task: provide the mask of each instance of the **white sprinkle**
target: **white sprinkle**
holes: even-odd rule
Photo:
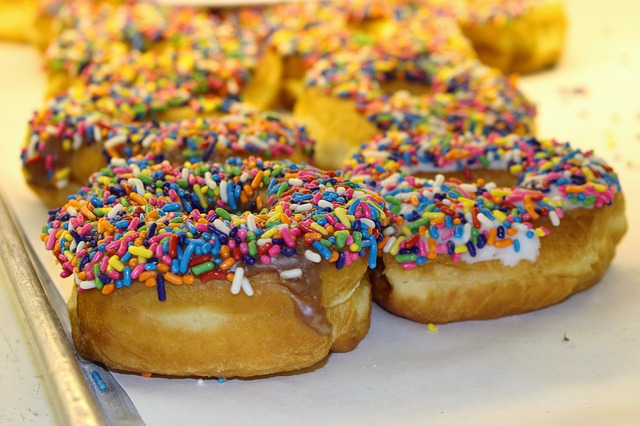
[[[240,267],[238,267],[235,272],[231,287],[231,293],[235,295],[239,294],[240,291],[242,287],[242,281],[244,277],[244,268]]]
[[[327,208],[333,210],[334,207],[332,203],[326,200],[325,200],[322,199],[318,201],[318,206],[322,208]]]
[[[246,295],[250,297],[254,295],[254,291],[249,281],[246,277],[244,277],[241,283],[242,290],[243,290]]]
[[[149,134],[143,139],[141,143],[142,147],[147,148],[149,147],[156,138],[156,135],[154,134]]]
[[[261,247],[267,243],[273,242],[271,238],[261,238],[257,240],[256,243],[258,247]]]
[[[130,186],[135,187],[135,191],[140,195],[144,195],[145,194],[145,190],[144,185],[140,179],[136,178],[130,178],[129,177],[128,182]]]
[[[477,186],[473,184],[462,183],[460,186],[461,189],[469,193],[475,193],[477,190]]]
[[[253,214],[249,214],[247,217],[247,227],[250,232],[255,232],[257,228],[256,225],[255,221],[255,217]]]
[[[230,230],[228,226],[221,220],[219,219],[215,219],[213,222],[214,227],[225,234],[225,235],[229,235]]]
[[[312,209],[313,207],[314,206],[310,203],[306,203],[297,207],[296,211],[299,212],[306,212]]]
[[[560,224],[560,220],[555,210],[551,210],[548,215],[551,221],[553,226],[557,226]]]
[[[105,148],[111,148],[124,144],[127,140],[127,136],[124,134],[117,134],[108,139],[104,144]]]
[[[485,188],[487,191],[491,191],[495,189],[497,186],[495,182],[489,182],[485,184]]]
[[[93,126],[93,128],[94,140],[97,142],[101,142],[102,140],[102,134],[99,126]]]
[[[482,213],[478,213],[477,215],[477,219],[484,225],[489,228],[492,227],[493,222],[485,215]]]
[[[392,249],[391,248],[397,239],[395,236],[391,236],[383,248],[383,252],[386,253],[390,253],[388,252]]]
[[[341,196],[342,195],[345,193],[346,189],[345,187],[338,187],[336,190],[337,194]]]
[[[463,230],[462,241],[466,242],[464,243],[468,242],[471,237],[471,230],[472,226],[471,223],[468,222],[463,225]]]
[[[78,212],[74,207],[70,206],[68,206],[67,209],[67,213],[72,217],[77,217],[78,213]]]
[[[301,187],[303,184],[303,180],[299,178],[290,178],[288,181],[289,185],[295,187]]]
[[[227,187],[228,185],[227,181],[224,180],[220,182],[220,194],[221,200],[225,203],[229,202],[228,201]]]
[[[124,209],[122,205],[119,203],[117,203],[106,215],[108,219],[114,219],[117,215],[120,212]]]
[[[252,179],[251,175],[249,173],[245,172],[243,173],[242,173],[240,177],[240,181],[243,183],[245,183],[250,179]]]
[[[84,240],[79,243],[78,243],[76,248],[76,252],[82,251],[85,245],[86,245],[86,240],[85,242]]]
[[[296,269],[291,269],[283,271],[280,272],[280,277],[283,279],[291,279],[300,278],[302,275],[302,270],[299,268],[294,268]]]
[[[183,180],[188,180],[189,176],[189,169],[187,167],[183,167],[181,171],[181,176]]]
[[[209,188],[210,188],[213,190],[217,187],[217,183],[212,179],[212,175],[211,172],[206,172],[204,178],[205,182]]]
[[[77,243],[75,239],[73,239],[70,244],[69,249],[72,253],[76,253],[77,245]]]
[[[202,385],[204,384],[204,380],[200,378],[201,379],[197,379],[197,383],[198,385]]]
[[[317,253],[310,250],[306,250],[304,254],[306,259],[312,262],[317,263],[321,262],[321,256]]]
[[[113,157],[114,158],[111,158],[110,164],[115,167],[125,167],[126,165],[126,159]]]
[[[252,135],[244,138],[239,138],[239,144],[241,142],[240,141],[245,142],[245,143],[263,150],[268,150],[269,148],[268,144],[256,136]]]
[[[96,284],[94,280],[90,280],[92,281],[81,281],[78,286],[84,290],[87,290],[92,289],[96,287]]]
[[[359,199],[364,198],[368,195],[363,191],[359,190],[357,190],[353,193],[352,198],[355,199]]]
[[[131,164],[131,167],[130,165],[133,175],[137,178],[141,171],[138,165],[136,164]]]
[[[56,135],[58,131],[57,128],[51,125],[47,125],[49,126],[46,126],[46,132],[51,135]]]
[[[72,148],[73,150],[77,150],[81,147],[82,143],[82,139],[79,133],[74,133],[73,136],[73,141]]]
[[[383,235],[386,236],[387,236],[391,235],[395,233],[395,229],[392,227],[388,227],[383,231]]]
[[[373,220],[366,218],[361,218],[360,220],[362,224],[363,225],[370,229],[374,229],[375,227],[375,223]]]

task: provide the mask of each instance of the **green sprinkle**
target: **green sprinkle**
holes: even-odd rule
[[[192,273],[197,276],[209,271],[213,270],[215,268],[215,264],[214,263],[209,261],[210,262],[205,262],[201,264],[193,266],[191,268]]]
[[[399,263],[413,262],[417,259],[417,255],[412,253],[407,253],[409,254],[402,254],[395,256],[395,260]]]

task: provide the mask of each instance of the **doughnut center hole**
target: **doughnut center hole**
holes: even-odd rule
[[[415,82],[402,79],[397,79],[379,83],[381,87],[386,94],[391,95],[399,91],[406,91],[409,95],[414,96],[421,96],[428,95],[432,94],[432,90],[431,86],[425,83],[419,82]]]

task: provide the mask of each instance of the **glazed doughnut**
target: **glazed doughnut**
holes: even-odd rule
[[[302,127],[296,125],[288,118],[274,112],[263,112],[226,98],[210,98],[201,106],[206,108],[206,115],[216,114],[225,115],[221,117],[200,117],[175,121],[134,121],[129,123],[115,120],[100,111],[91,112],[83,110],[83,105],[74,103],[68,98],[50,99],[48,107],[34,114],[29,124],[29,132],[26,143],[22,150],[23,172],[29,185],[49,207],[56,207],[65,203],[67,196],[78,191],[88,180],[91,174],[106,166],[110,158],[125,158],[151,152],[157,160],[168,160],[175,164],[180,164],[186,161],[222,161],[233,156],[259,156],[266,159],[287,159],[299,162],[307,162],[313,157],[313,142]]]
[[[554,304],[597,283],[602,277],[615,254],[615,247],[626,231],[623,195],[616,175],[609,166],[590,152],[582,152],[567,143],[514,136],[481,138],[469,136],[438,137],[425,135],[415,136],[405,132],[391,132],[366,145],[346,167],[345,176],[353,180],[364,180],[381,193],[390,206],[392,227],[385,231],[382,261],[371,276],[375,301],[395,314],[423,323],[444,323],[454,321],[493,318],[530,311]],[[418,177],[438,173],[469,175],[470,171],[499,180],[498,184],[480,179],[471,183],[438,175],[433,179]]]
[[[110,167],[93,176],[90,183],[60,209],[53,210],[41,238],[62,265],[62,277],[73,276],[77,285],[69,304],[74,343],[82,355],[117,370],[183,376],[255,376],[299,369],[315,364],[332,351],[351,351],[369,330],[370,290],[365,271],[376,264],[379,242],[387,222],[384,200],[376,193],[331,173],[286,162],[230,159],[227,163],[189,163],[176,167],[148,156],[113,161]]]
[[[395,51],[392,46],[384,50],[361,51],[356,54],[335,55],[317,62],[308,74],[307,85],[294,110],[294,117],[308,126],[309,133],[316,141],[316,163],[323,168],[339,167],[336,162],[345,160],[357,150],[358,145],[382,131],[400,129],[443,134],[450,132],[468,132],[482,134],[498,133],[502,134],[515,133],[527,135],[534,132],[535,108],[515,86],[511,80],[474,60],[466,60],[454,54],[416,54],[397,44]],[[407,86],[413,93],[406,90],[397,90],[393,82],[411,82]]]
[[[461,29],[471,41],[481,61],[506,73],[530,73],[544,69],[556,64],[562,54],[567,24],[563,2],[556,0],[466,0],[467,10],[461,19]]]

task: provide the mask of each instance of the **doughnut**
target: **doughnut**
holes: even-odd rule
[[[339,52],[356,52],[369,45],[381,45],[383,50],[393,44],[411,48],[420,53],[433,52],[456,52],[462,56],[474,57],[475,54],[471,45],[459,29],[455,16],[448,8],[432,5],[427,8],[416,8],[405,2],[374,2],[304,2],[280,5],[265,10],[266,20],[272,28],[266,43],[272,47],[271,53],[279,55],[284,70],[282,88],[285,107],[291,107],[302,93],[305,74],[318,60]]]
[[[208,99],[200,106],[206,109],[207,114],[225,114],[220,117],[197,117],[173,121],[159,121],[155,120],[126,122],[114,120],[102,111],[85,111],[82,104],[75,103],[69,98],[62,97],[49,101],[47,107],[35,113],[30,121],[27,140],[22,150],[23,173],[29,186],[49,207],[58,207],[64,204],[67,196],[78,191],[88,180],[91,174],[106,166],[111,158],[126,158],[145,153],[152,153],[157,160],[168,160],[177,165],[187,161],[223,161],[232,156],[259,156],[266,159],[288,159],[298,162],[307,162],[313,157],[313,142],[308,136],[304,128],[295,124],[285,116],[272,112],[263,112],[226,98]]]
[[[82,87],[94,84],[104,85],[118,83],[129,85],[150,85],[167,81],[172,85],[202,94],[207,92],[238,97],[260,108],[267,108],[276,102],[281,72],[280,62],[269,61],[270,56],[260,55],[256,40],[251,32],[238,28],[200,9],[164,7],[153,3],[135,2],[118,5],[100,3],[74,9],[72,26],[65,28],[53,39],[45,53],[45,64],[49,75],[47,96],[58,96],[75,84]]]
[[[361,51],[355,54],[337,54],[317,62],[307,75],[306,88],[294,107],[294,117],[307,126],[309,133],[317,142],[315,162],[321,167],[336,168],[357,150],[358,145],[382,131],[397,129],[410,130],[440,134],[468,132],[486,135],[492,133],[506,134],[513,133],[528,135],[535,132],[535,108],[515,86],[513,81],[504,77],[498,72],[471,59],[466,60],[455,54],[414,54],[399,44],[384,50]],[[391,90],[385,90],[388,84],[410,82],[406,87],[411,90],[395,90],[398,86],[390,85]]]
[[[36,5],[34,0],[0,0],[0,40],[16,42],[29,42],[31,38],[32,23],[35,18],[35,9]]]
[[[392,313],[423,323],[445,323],[454,321],[488,319],[527,312],[554,304],[597,283],[601,279],[614,256],[616,246],[626,231],[623,194],[615,171],[591,152],[583,152],[566,143],[511,135],[482,137],[469,135],[439,136],[392,131],[362,146],[361,151],[345,166],[344,176],[352,180],[367,182],[385,198],[391,210],[391,227],[384,231],[382,260],[371,274],[374,300]],[[499,183],[484,181],[483,174]],[[476,180],[467,180],[475,173]]]
[[[341,178],[338,173],[282,162],[231,158],[225,163],[186,163],[179,166],[154,161],[152,155],[114,160],[62,207],[52,211],[41,238],[62,265],[62,277],[73,277],[77,285],[68,304],[75,346],[82,355],[116,370],[175,376],[249,377],[295,370],[311,366],[325,358],[329,352],[351,351],[368,332],[371,298],[366,268],[375,267],[383,229],[388,224],[384,199],[364,186]]]
[[[506,73],[529,73],[548,68],[556,64],[560,58],[564,47],[564,42],[567,25],[565,10],[562,1],[556,0],[466,0],[467,10],[461,19],[461,30],[470,39],[481,61]]]

